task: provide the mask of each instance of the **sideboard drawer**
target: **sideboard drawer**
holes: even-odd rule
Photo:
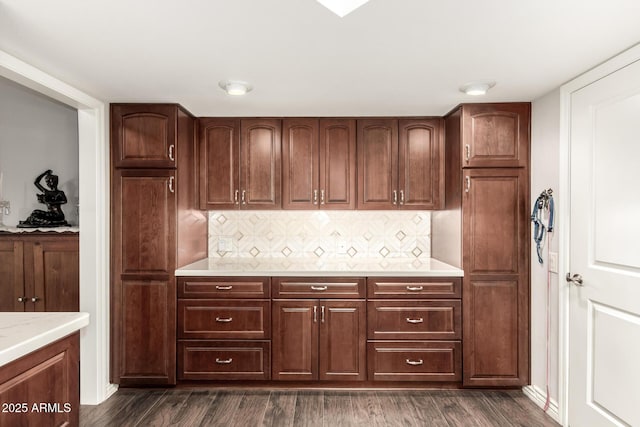
[[[395,299],[422,298],[420,299],[430,298],[461,298],[461,278],[455,277],[431,278],[403,278],[371,277],[367,279],[367,298]]]
[[[190,340],[188,341],[178,341],[178,379],[183,380],[266,380],[270,379],[270,342],[266,341],[208,341]]]
[[[432,339],[461,339],[461,300],[376,300],[368,302],[367,313],[368,339],[411,339],[415,340]]]
[[[368,379],[382,381],[461,381],[462,377],[461,352],[461,341],[369,341],[367,346],[368,362]]]
[[[285,278],[273,278],[273,298],[345,298],[365,298],[365,278],[330,278],[308,277],[304,278],[296,277],[287,277]]]
[[[271,305],[269,301],[259,300],[178,300],[178,334],[179,338],[202,339],[265,339],[270,338],[271,324]]]
[[[178,277],[178,298],[270,298],[270,277]]]

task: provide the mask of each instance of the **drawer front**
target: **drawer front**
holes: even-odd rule
[[[270,380],[270,342],[266,341],[178,341],[178,380]]]
[[[430,339],[461,339],[461,300],[377,300],[368,302],[367,314],[368,326],[368,339],[411,339],[415,340]]]
[[[365,278],[300,278],[273,278],[273,298],[365,298]]]
[[[368,365],[368,380],[380,381],[461,381],[462,377],[461,352],[461,341],[433,341],[425,342],[405,341],[387,341],[383,342],[369,341],[367,345]]]
[[[185,298],[270,298],[270,278],[257,277],[255,278],[230,277],[180,277],[178,280],[178,297]]]
[[[420,298],[461,298],[461,278],[454,277],[440,278],[374,278],[367,278],[367,298],[395,299]]]
[[[271,319],[270,302],[261,300],[178,300],[178,333],[180,338],[201,339],[270,339],[270,327]]]

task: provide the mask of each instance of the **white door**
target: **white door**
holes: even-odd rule
[[[640,426],[640,60],[574,92],[571,96],[570,151],[571,164],[570,199],[570,273],[581,275],[583,285],[571,284],[569,324],[569,382],[568,416],[570,426]]]

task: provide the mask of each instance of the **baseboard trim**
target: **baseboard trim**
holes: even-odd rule
[[[104,400],[106,400],[112,395],[118,391],[119,387],[117,384],[113,384],[109,383],[106,388],[105,391],[105,396]]]
[[[544,409],[546,401],[546,392],[534,385],[530,385],[523,387],[523,391],[525,395],[529,398],[541,408]],[[550,399],[549,407],[546,412],[551,417],[560,424],[563,424],[560,420],[558,404],[556,400]]]

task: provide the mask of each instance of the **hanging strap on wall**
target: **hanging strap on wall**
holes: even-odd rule
[[[544,238],[545,232],[552,232],[554,225],[554,202],[552,194],[553,193],[553,189],[547,189],[542,192],[535,201],[531,217],[534,227],[533,238],[536,244],[538,260],[540,264],[543,264],[542,251],[542,243]],[[546,213],[548,220],[545,226],[544,219]]]

